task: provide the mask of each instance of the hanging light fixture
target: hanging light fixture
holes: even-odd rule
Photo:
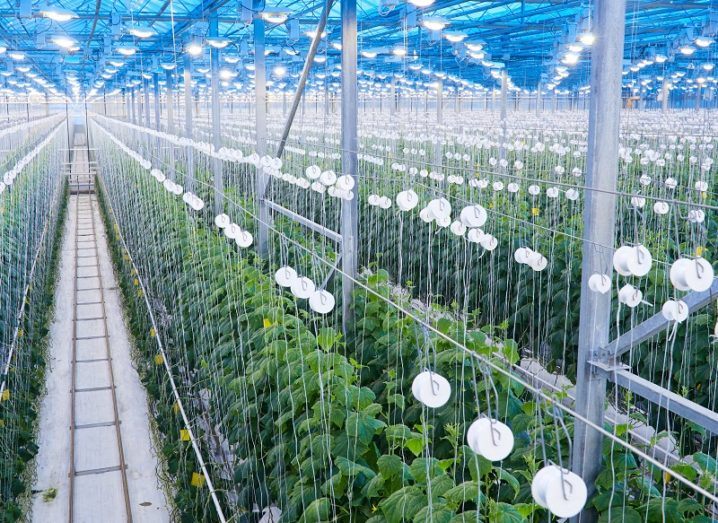
[[[47,6],[39,11],[40,15],[45,18],[47,18],[60,23],[66,22],[79,17],[78,15],[72,11],[63,8]]]
[[[596,39],[595,34],[590,31],[584,31],[579,37],[579,42],[584,45],[589,47],[593,45],[594,44]]]
[[[194,41],[188,43],[185,48],[185,51],[190,55],[194,57],[200,56],[203,51],[203,46],[198,42]]]
[[[422,20],[422,24],[426,29],[437,32],[442,30],[449,24],[445,19],[438,17],[424,17]]]
[[[223,49],[227,47],[231,43],[228,38],[220,37],[207,37],[206,41],[209,46],[218,49]]]
[[[260,14],[261,18],[270,23],[275,24],[282,24],[286,22],[289,16],[289,12],[284,10],[276,9],[266,9]]]
[[[693,55],[696,50],[694,46],[689,45],[684,45],[679,48],[680,53],[687,56]]]
[[[12,51],[8,53],[8,55],[12,60],[17,61],[21,61],[25,59],[25,54],[21,52],[17,51]]]
[[[153,28],[146,26],[133,26],[127,31],[132,35],[138,38],[145,39],[150,38],[156,35],[157,33]]]
[[[127,57],[132,56],[137,53],[137,48],[133,46],[120,46],[116,48],[116,51],[123,56]]]
[[[566,52],[561,60],[563,64],[569,65],[573,65],[577,64],[580,58],[580,54],[572,52]]]
[[[712,38],[707,36],[700,36],[695,39],[695,43],[698,47],[705,48],[709,46],[715,42],[716,41]]]
[[[415,6],[419,8],[425,8],[430,6],[434,4],[435,0],[409,0],[410,3]]]
[[[72,38],[68,36],[64,35],[53,36],[52,41],[53,43],[64,49],[70,49],[76,46],[77,42]]]
[[[466,39],[467,37],[468,36],[464,33],[460,32],[445,32],[444,37],[451,43],[459,43]]]

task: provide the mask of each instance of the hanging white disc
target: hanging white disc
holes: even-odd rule
[[[451,387],[448,381],[442,376],[435,372],[425,371],[416,376],[412,386],[412,390],[417,400],[418,400],[428,407],[433,408],[439,408],[448,402],[451,394]]]
[[[326,314],[332,311],[335,305],[335,299],[332,294],[325,290],[317,291],[312,294],[309,299],[309,306],[314,311],[321,314]]]
[[[300,299],[308,299],[316,290],[314,282],[310,278],[306,277],[300,277],[295,279],[291,286],[291,291],[294,296]]]
[[[288,288],[292,285],[297,278],[297,273],[292,267],[288,266],[284,266],[275,271],[275,282],[279,285],[283,287]]]

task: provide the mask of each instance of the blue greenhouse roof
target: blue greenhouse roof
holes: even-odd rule
[[[419,88],[445,74],[450,88],[496,88],[496,72],[505,67],[513,86],[524,89],[577,89],[587,84],[590,48],[580,44],[581,35],[591,30],[590,10],[586,1],[557,0],[490,1],[470,0],[439,0],[422,9],[405,0],[358,0],[359,67],[363,74],[387,83],[396,74],[405,85]],[[138,2],[58,0],[44,3],[21,0],[19,9],[10,2],[0,13],[0,38],[9,51],[0,57],[2,74],[17,90],[34,85],[32,79],[41,78],[67,93],[71,82],[87,92],[94,87],[107,90],[125,86],[142,73],[159,71],[162,64],[176,63],[176,72],[183,70],[184,46],[190,40],[200,41],[207,36],[210,16],[218,16],[219,36],[231,40],[221,55],[239,58],[238,64],[222,63],[236,74],[231,83],[234,88],[250,85],[252,75],[245,66],[253,60],[252,16],[256,11],[249,0],[243,9],[242,1],[148,0]],[[674,73],[676,82],[687,82],[708,70],[717,44],[710,42],[718,30],[718,18],[710,0],[679,1],[663,0],[628,0],[626,18],[625,81],[655,89],[657,80]],[[324,0],[275,0],[257,8],[285,12],[290,18],[282,24],[267,23],[268,67],[282,62],[293,75],[300,70],[311,40],[304,34],[316,25]],[[329,16],[326,40],[320,51],[328,60],[315,66],[315,72],[335,72],[339,63],[341,25],[337,0]],[[447,24],[441,32],[428,30],[424,25],[438,17]],[[151,29],[156,33],[145,40],[132,35],[130,28]],[[72,18],[68,21],[56,21],[46,17],[47,12],[64,13]],[[133,56],[122,56],[122,48],[138,49]],[[695,45],[699,37],[708,36],[708,46]],[[209,61],[207,49],[195,62]],[[20,60],[12,59],[13,51],[25,54]],[[30,79],[22,77],[30,67]]]

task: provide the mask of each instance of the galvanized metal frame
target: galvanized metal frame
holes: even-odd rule
[[[597,37],[592,53],[591,86],[592,97],[589,112],[589,123],[582,260],[579,337],[576,384],[576,411],[595,426],[602,427],[604,420],[604,404],[607,386],[606,376],[595,372],[590,362],[596,354],[609,340],[611,309],[611,294],[593,293],[588,286],[588,278],[595,273],[605,273],[611,266],[615,229],[618,144],[619,139],[623,50],[625,27],[625,0],[596,0],[594,7],[594,26]],[[602,434],[587,423],[575,420],[572,467],[575,472],[583,477],[591,494],[595,489],[595,481],[601,469]],[[584,523],[597,522],[597,513],[588,505],[575,520]]]
[[[358,120],[357,51],[357,0],[341,0],[342,42],[341,74],[342,96],[341,102],[342,156],[342,174],[352,176],[355,187],[359,187],[358,172]],[[358,257],[358,190],[354,190],[354,196],[349,200],[342,200],[341,217],[341,234],[343,240],[341,244],[343,325],[345,333],[352,317],[351,304],[355,277],[357,273]]]
[[[267,140],[267,116],[266,112],[267,106],[265,40],[265,20],[260,16],[255,16],[253,23],[253,28],[255,59],[255,92],[256,148],[257,154],[261,157],[266,154]],[[255,179],[255,195],[258,211],[257,229],[258,233],[257,244],[258,252],[261,257],[267,257],[269,250],[268,242],[269,236],[269,228],[271,224],[271,216],[265,200],[267,189],[269,185],[269,177],[260,163],[256,168]],[[261,0],[254,0],[253,5],[254,9],[258,10],[263,6]]]

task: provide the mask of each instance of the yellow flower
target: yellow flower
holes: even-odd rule
[[[536,217],[540,215],[540,209],[536,207],[533,207],[531,210],[531,212],[532,216]]]
[[[193,472],[191,481],[191,485],[197,488],[202,488],[205,484],[205,477],[197,472]]]

